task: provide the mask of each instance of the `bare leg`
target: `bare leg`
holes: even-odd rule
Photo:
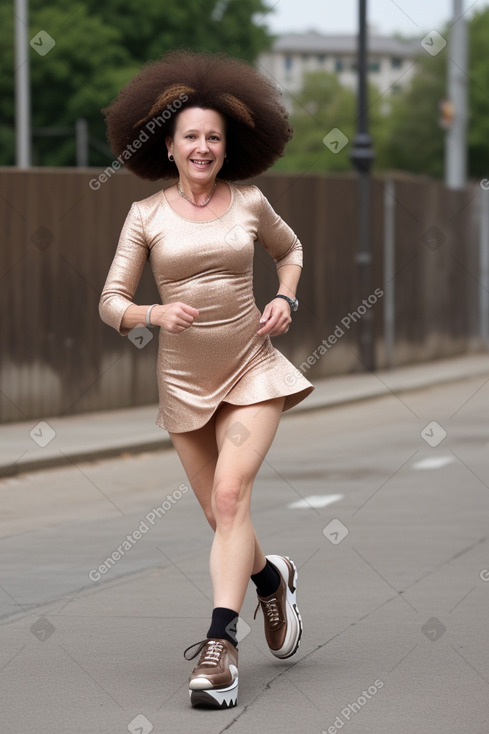
[[[250,575],[262,571],[266,561],[252,526],[249,511],[252,486],[257,472],[274,438],[283,406],[283,397],[250,406],[233,406],[225,403],[206,426],[196,431],[170,435],[194,491],[210,524],[216,531],[211,553],[211,576],[214,588],[214,606],[223,606],[240,612]],[[241,443],[235,436],[239,435],[248,437]]]
[[[212,492],[218,456],[215,428],[215,416],[210,422],[200,429],[186,433],[171,434],[171,439],[186,473],[192,488],[212,529],[216,530],[216,523],[212,507]],[[266,560],[255,534],[255,556],[252,574],[257,573],[264,568]]]
[[[226,403],[216,417],[216,436],[219,453],[214,479],[212,499],[212,506],[216,522],[216,531],[210,557],[210,569],[214,592],[214,606],[231,608],[237,612],[241,609],[249,580],[255,565],[255,535],[250,516],[251,494],[254,480],[275,435],[282,410],[283,397],[250,406],[233,406]],[[263,555],[260,559],[261,569],[266,563]]]

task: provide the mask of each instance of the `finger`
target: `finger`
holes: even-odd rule
[[[276,303],[276,301],[272,301],[265,307],[262,318],[260,319],[260,323],[264,323],[265,320],[267,328],[260,329],[257,334],[270,333],[273,329],[273,335],[283,333],[282,328],[290,324],[291,320],[290,313],[279,304]]]
[[[169,320],[169,325],[167,328],[171,331],[175,332],[179,332],[184,330],[188,328],[192,325],[194,320],[191,316],[183,314],[179,315],[175,313]]]
[[[271,332],[276,328],[277,324],[275,319],[270,318],[267,322],[257,333],[260,334],[266,334]]]
[[[274,327],[274,324],[269,321],[268,321],[258,330],[257,334],[266,334],[270,332]],[[262,323],[262,321],[259,322]]]
[[[184,331],[191,327],[192,325],[191,323],[181,322],[182,323],[177,323],[173,325],[172,331],[175,333],[179,333]]]
[[[264,310],[260,320],[260,323],[266,323],[270,317],[271,313],[271,306],[267,305]]]
[[[278,319],[275,326],[274,330],[273,335],[279,335],[288,332],[289,329],[292,322],[292,320],[289,314],[282,314]]]
[[[196,318],[199,314],[199,313],[198,309],[186,304],[181,304],[182,311],[188,314],[194,318]]]

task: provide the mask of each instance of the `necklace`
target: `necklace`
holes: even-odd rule
[[[190,203],[194,206],[199,207],[205,207],[210,201],[216,189],[217,185],[217,180],[214,185],[210,194],[203,203],[197,203],[188,197],[186,195],[181,188],[179,183],[177,183],[177,189],[179,194]]]

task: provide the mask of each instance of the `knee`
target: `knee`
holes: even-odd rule
[[[225,523],[233,522],[244,506],[244,499],[246,487],[245,482],[240,479],[232,478],[216,481],[214,488],[212,499],[212,507],[215,520],[218,525]]]

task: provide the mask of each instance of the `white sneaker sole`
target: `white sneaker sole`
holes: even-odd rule
[[[290,657],[296,653],[299,647],[303,629],[301,616],[297,604],[296,597],[298,573],[295,564],[289,558],[276,555],[267,555],[266,557],[277,569],[285,581],[287,590],[286,601],[287,625],[287,631],[284,643],[280,649],[276,650],[269,648],[271,653],[276,657],[282,659]],[[289,585],[290,573],[289,565],[286,563],[285,558],[292,568],[293,572],[292,584],[292,591]]]
[[[238,676],[235,680],[229,687],[220,689],[189,690],[190,700],[192,706],[202,706],[210,708],[225,709],[235,707],[238,701]]]

